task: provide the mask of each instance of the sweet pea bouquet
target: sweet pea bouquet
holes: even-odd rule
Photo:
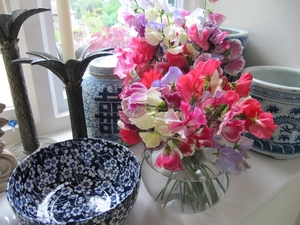
[[[246,161],[248,157],[247,150],[251,148],[253,142],[242,134],[248,131],[257,137],[268,139],[277,127],[274,123],[272,114],[261,109],[259,101],[249,96],[252,77],[250,73],[243,74],[235,82],[229,82],[227,76],[238,74],[243,68],[245,64],[242,54],[243,48],[239,40],[233,39],[226,39],[228,33],[219,27],[225,16],[198,8],[192,13],[186,10],[172,7],[164,0],[128,0],[122,2],[122,6],[119,11],[118,19],[136,30],[137,36],[131,38],[128,49],[118,49],[117,57],[118,62],[114,72],[124,81],[124,88],[119,96],[122,101],[121,106],[119,126],[122,139],[129,144],[142,143],[146,149],[154,151],[163,149],[156,159],[155,166],[171,171],[181,171],[184,167],[183,158],[194,156],[196,152],[208,147],[213,149],[212,153],[215,157],[213,163],[220,172],[224,173],[229,170],[236,175],[250,167]]]

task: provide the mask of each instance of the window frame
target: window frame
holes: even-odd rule
[[[62,84],[60,80],[48,70],[39,66],[33,66],[26,64],[22,64],[23,71],[28,91],[28,94],[32,110],[37,131],[39,137],[47,134],[56,132],[70,128],[70,121],[67,102],[63,95]],[[33,15],[24,22],[18,35],[20,52],[20,57],[30,57],[26,52],[31,51],[43,51],[55,55],[57,54],[56,47],[52,13],[50,11]],[[5,0],[8,12],[19,9],[47,8],[51,9],[51,0]],[[1,138],[8,144],[16,143],[21,141],[17,127],[15,132],[10,126],[4,126],[5,135]],[[191,8],[196,4],[196,0],[192,0],[187,3],[182,0],[175,0],[175,6],[178,7]],[[1,116],[9,120],[16,119],[13,106],[9,108],[5,109]]]

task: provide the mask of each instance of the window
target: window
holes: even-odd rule
[[[0,97],[0,103],[2,103],[6,104],[7,109],[8,108],[13,106],[12,99],[11,95],[9,94],[10,92],[9,83],[8,85],[7,75],[6,77],[5,73],[2,73],[0,77],[0,88],[1,92]],[[0,54],[0,71],[5,71],[5,68],[4,63],[2,59],[2,54]]]
[[[39,136],[69,128],[70,124],[68,113],[68,108],[66,99],[64,95],[61,81],[48,70],[39,66],[33,66],[26,64],[22,64],[23,71],[25,78],[31,105],[37,130]],[[56,16],[52,17],[53,11],[45,12],[34,15],[27,19],[23,24],[19,34],[19,44],[21,57],[30,57],[26,52],[31,51],[40,51],[49,53],[53,55],[57,55],[56,46],[56,41],[59,40],[58,33],[53,25]],[[85,19],[86,29],[80,27],[76,31],[76,25],[75,28],[74,38],[80,37],[81,32],[91,34],[97,33],[97,29],[103,26],[108,27],[114,23],[115,15],[111,16],[117,8],[115,4],[117,4],[118,0],[113,4],[103,4],[104,1],[95,0],[93,4],[99,4],[99,6],[88,6],[89,11],[84,12],[79,18],[76,11],[82,9],[75,5],[80,2],[89,2],[84,0],[70,0],[74,20],[79,24]],[[55,0],[5,0],[9,12],[20,9],[48,8],[51,9],[51,4],[55,3]],[[3,138],[7,144],[15,143],[20,141],[19,133],[14,131],[6,126]],[[101,13],[102,17],[105,17],[105,24],[95,23],[89,19],[94,15],[91,13]],[[16,119],[14,112],[13,107],[8,107],[1,116],[9,119]],[[2,82],[2,77],[0,81],[1,95],[7,96],[7,83]],[[75,49],[83,43],[82,39],[78,38],[75,42]],[[170,0],[175,6],[179,6],[181,1]],[[9,106],[11,105],[11,101],[5,99],[5,103]],[[95,48],[99,48],[99,41],[95,41]],[[105,6],[109,13],[100,11]],[[86,36],[86,38],[93,38],[98,39],[97,35],[90,37]],[[110,41],[105,39],[102,44],[106,45],[105,41]],[[1,97],[0,101],[4,101]],[[115,33],[115,30],[110,31]]]

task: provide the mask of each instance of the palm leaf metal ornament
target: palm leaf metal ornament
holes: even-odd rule
[[[64,83],[68,102],[70,117],[73,138],[80,138],[87,137],[87,132],[85,119],[84,112],[81,82],[82,84],[82,79],[88,65],[93,59],[105,56],[112,55],[109,51],[113,48],[109,48],[96,51],[86,55],[89,46],[87,46],[81,50],[81,54],[74,54],[79,57],[76,59],[70,59],[63,63],[62,60],[50,54],[43,52],[37,52],[35,51],[27,52],[28,55],[34,56],[39,58],[21,58],[13,61],[13,63],[28,63],[32,65],[38,65],[44,67],[48,69],[52,72]]]
[[[47,11],[51,9],[41,8],[36,9],[29,9],[31,10],[22,9],[13,11],[11,14],[0,14],[0,47],[6,71],[10,88],[16,116],[18,123],[20,135],[22,141],[23,147],[23,152],[27,154],[31,153],[38,149],[40,145],[35,125],[32,111],[29,99],[22,68],[21,65],[10,63],[14,60],[20,58],[20,54],[19,50],[18,41],[19,41],[18,36],[20,29],[25,20],[35,14]]]

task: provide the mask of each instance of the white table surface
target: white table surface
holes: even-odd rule
[[[300,179],[300,157],[294,159],[284,160],[280,160],[251,151],[249,151],[250,158],[248,161],[252,168],[246,173],[236,176],[232,176],[230,186],[228,191],[218,204],[206,211],[195,215],[186,215],[174,214],[156,204],[148,194],[142,181],[136,203],[132,210],[122,225],[192,225],[196,224],[207,225],[241,225],[270,202],[277,196],[294,183]],[[0,194],[0,215],[2,215],[2,221],[0,218],[0,225],[18,225],[14,222],[8,223],[13,220],[13,214],[6,200],[5,192]],[[129,148],[140,158],[142,152],[142,148],[139,144]],[[64,136],[58,135],[50,136],[58,141],[69,139],[69,132]],[[300,195],[300,186],[299,188],[299,197]]]
[[[300,157],[288,160],[279,160],[251,151],[249,153],[250,158],[248,161],[252,168],[246,173],[236,176],[232,176],[230,186],[228,191],[218,204],[206,211],[195,215],[185,215],[173,214],[155,203],[148,194],[142,182],[141,184],[139,194],[136,204],[123,225],[151,225],[155,224],[166,225],[191,225],[195,224],[208,225],[238,225],[242,224],[247,220],[295,181],[300,178]],[[130,147],[135,154],[140,157],[142,147],[138,145]],[[300,194],[300,186],[299,188],[299,196]]]

